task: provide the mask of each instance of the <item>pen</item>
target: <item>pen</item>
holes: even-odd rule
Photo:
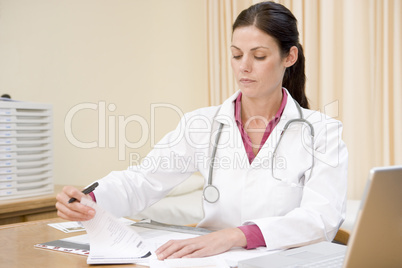
[[[88,187],[83,190],[82,193],[87,194],[88,194],[95,190],[95,189],[99,184],[100,183],[96,182],[94,183]],[[72,202],[76,201],[76,198],[71,198],[68,202],[68,203],[72,203]]]

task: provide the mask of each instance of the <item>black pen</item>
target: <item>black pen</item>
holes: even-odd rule
[[[95,190],[95,189],[99,184],[100,183],[96,182],[94,183],[88,187],[83,190],[82,193],[87,194],[88,194]],[[68,203],[72,203],[72,202],[76,201],[76,198],[71,198],[68,202]]]

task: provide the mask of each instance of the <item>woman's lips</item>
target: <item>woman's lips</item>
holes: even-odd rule
[[[247,84],[253,83],[256,82],[255,80],[247,78],[241,78],[240,81],[240,83]]]

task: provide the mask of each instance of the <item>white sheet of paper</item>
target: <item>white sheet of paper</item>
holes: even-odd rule
[[[247,250],[243,248],[234,248],[224,253],[209,257],[199,258],[190,258],[168,259],[161,261],[153,259],[148,263],[151,268],[195,268],[193,267],[202,268],[224,268],[237,267],[239,261],[260,256],[264,255],[271,254],[278,251],[268,251],[264,248],[257,249],[251,250]]]
[[[225,260],[218,256],[211,256],[213,257],[195,258],[189,258],[171,259],[167,259],[163,261],[159,261],[151,260],[150,263],[150,267],[153,268],[195,268],[193,267],[202,268],[230,268],[230,267],[225,261]]]
[[[64,232],[67,233],[77,232],[81,231],[85,231],[85,229],[81,222],[71,221],[67,222],[55,223],[49,223],[48,225],[54,228]],[[124,218],[119,218],[118,220],[124,224],[126,225],[130,225],[136,221]]]
[[[61,223],[49,223],[48,225],[54,228],[64,232],[67,233],[83,231],[85,231],[85,229],[83,225],[79,222],[63,222]]]
[[[87,264],[135,263],[144,261],[146,257],[151,258],[152,255],[149,248],[134,229],[124,224],[111,214],[100,207],[90,199],[84,198],[80,202],[87,206],[93,207],[96,211],[95,217],[91,220],[82,222],[88,234],[90,242],[90,254],[87,260]]]

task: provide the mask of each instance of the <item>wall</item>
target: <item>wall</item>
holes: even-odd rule
[[[145,156],[155,142],[176,126],[181,114],[208,105],[207,87],[206,6],[204,1],[168,0],[120,0],[116,1],[98,0],[35,0],[0,0],[0,94],[8,93],[16,100],[51,103],[54,109],[54,179],[57,184],[85,185],[115,170],[123,169]],[[154,112],[154,120],[150,117],[152,108]]]

